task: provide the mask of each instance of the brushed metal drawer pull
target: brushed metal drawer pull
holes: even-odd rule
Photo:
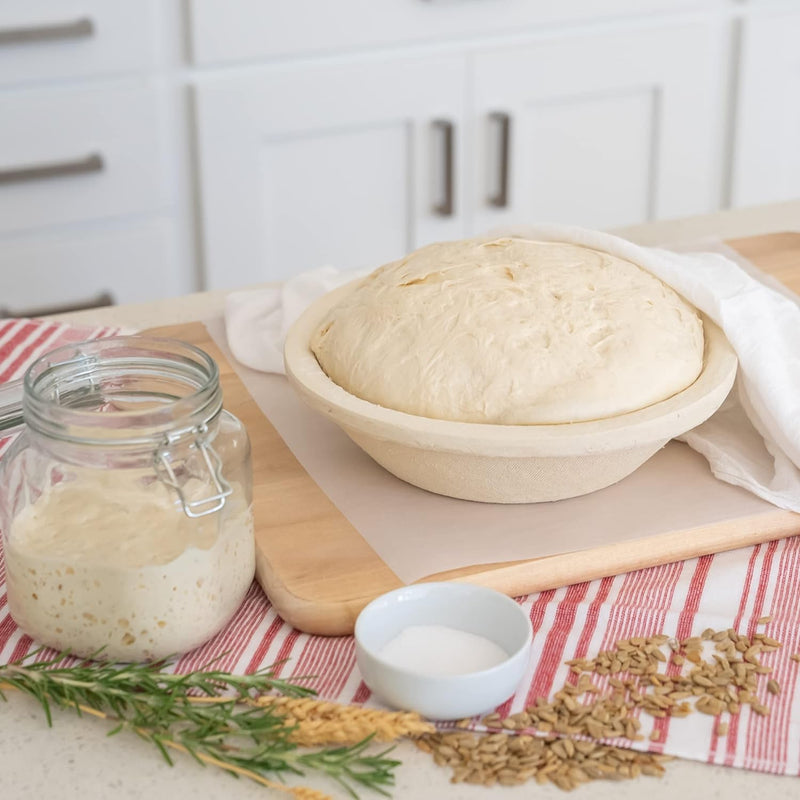
[[[89,18],[82,18],[69,22],[40,25],[33,25],[25,27],[0,29],[0,45],[9,45],[74,39],[88,37],[94,35],[94,22]]]
[[[509,113],[501,112],[495,112],[488,115],[491,122],[499,125],[499,152],[497,193],[488,198],[489,205],[498,208],[507,208],[509,200],[509,157],[511,121]]]
[[[25,182],[44,179],[77,175],[98,172],[103,170],[105,165],[101,155],[96,153],[90,155],[85,158],[72,161],[58,162],[12,168],[5,170],[0,170],[0,185]]]
[[[441,202],[434,204],[433,212],[439,216],[448,217],[452,216],[454,211],[454,196],[453,179],[454,157],[454,125],[451,121],[439,119],[432,122],[433,129],[441,132],[443,139],[443,196]]]

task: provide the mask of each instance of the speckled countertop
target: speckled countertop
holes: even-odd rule
[[[108,738],[104,722],[56,711],[53,728],[49,730],[35,701],[9,693],[7,705],[0,705],[0,799],[27,800],[49,796],[57,800],[103,800],[131,798],[154,800],[179,800],[183,798],[242,800],[278,796],[272,791],[229,776],[179,756],[174,768],[162,762],[152,746],[127,733]],[[800,780],[677,760],[667,765],[667,775],[661,779],[642,778],[618,783],[595,782],[577,790],[577,796],[590,800],[649,800],[754,797],[787,800],[800,797]],[[729,238],[788,230],[800,230],[800,200],[795,202],[633,227],[617,232],[642,244],[685,242],[710,237]],[[408,743],[401,743],[394,752],[403,763],[398,770],[394,798],[421,800],[475,800],[565,797],[557,788],[529,783],[520,787],[492,789],[449,783],[449,774]],[[215,317],[221,313],[225,292],[214,291],[156,303],[99,309],[62,316],[70,321],[120,325],[133,328]],[[304,783],[343,798],[343,793],[329,782],[308,780]]]

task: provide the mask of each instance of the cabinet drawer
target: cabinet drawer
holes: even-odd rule
[[[145,68],[153,64],[154,4],[151,0],[27,0],[23,2],[0,2],[0,85],[111,74]]]
[[[715,0],[566,0],[554,3],[532,2],[528,0],[357,0],[293,0],[287,3],[280,0],[190,0],[190,22],[194,63],[206,64],[302,54],[311,54],[399,44],[434,43],[465,37],[518,32],[541,25],[605,19],[624,14],[637,15],[668,11],[715,7]]]
[[[118,230],[73,234],[0,242],[0,313],[26,314],[36,310],[60,306],[86,304],[107,293],[117,303],[144,302],[159,296],[171,296],[187,291],[190,287],[182,286],[174,258],[174,239],[169,221],[154,220]]]
[[[158,128],[158,106],[154,90],[133,87],[96,90],[31,91],[0,97],[0,232],[20,231],[79,221],[126,215],[154,209],[164,203],[162,150]]]

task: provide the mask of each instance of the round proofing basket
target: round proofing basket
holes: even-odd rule
[[[289,329],[284,350],[286,374],[294,388],[310,407],[333,420],[362,449],[387,470],[407,482],[429,491],[461,499],[500,503],[524,503],[556,500],[581,495],[609,486],[630,474],[673,438],[701,424],[719,408],[733,385],[737,367],[736,355],[720,328],[704,317],[705,346],[703,370],[692,385],[668,399],[633,412],[596,421],[546,425],[498,425],[448,421],[413,415],[376,405],[350,394],[326,376],[309,346],[310,338],[327,312],[360,284],[360,279],[331,292],[314,302]]]

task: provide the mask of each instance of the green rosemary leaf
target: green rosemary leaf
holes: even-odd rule
[[[402,762],[386,758],[393,748],[388,748],[382,752],[371,756],[362,755],[372,740],[371,735],[358,744],[326,749],[301,755],[297,760],[304,766],[325,772],[337,781],[351,796],[356,797],[351,784],[363,785],[384,795],[390,795],[384,788],[394,786],[393,770]]]
[[[163,744],[162,737],[157,734],[153,734],[148,737],[153,742],[160,752],[165,760],[170,766],[174,766],[174,763],[170,755]]]
[[[34,660],[41,650],[27,657],[0,667],[0,699],[7,700],[2,690],[12,688],[32,696],[43,708],[48,725],[52,726],[52,706],[70,709],[80,715],[86,712],[105,717],[114,724],[108,736],[127,729],[154,745],[168,764],[173,765],[172,751],[182,751],[203,765],[213,764],[237,776],[243,775],[269,785],[268,776],[303,775],[307,769],[327,775],[355,798],[357,788],[365,788],[387,795],[386,788],[394,785],[393,770],[401,763],[386,757],[390,750],[369,754],[370,737],[355,745],[302,752],[290,739],[297,726],[289,723],[279,709],[269,704],[261,706],[246,705],[250,699],[270,692],[296,697],[313,697],[316,693],[312,688],[295,683],[309,678],[286,680],[276,678],[274,665],[240,677],[215,668],[179,675],[167,671],[170,661],[145,664],[122,664],[84,660],[77,663],[65,661],[67,654],[44,660]]]
[[[50,704],[50,700],[56,698],[50,698],[47,694],[42,692],[35,680],[28,685],[15,671],[11,671],[9,675],[4,675],[0,671],[0,683],[4,683],[20,691],[26,692],[32,696],[40,705],[43,709],[48,727],[52,727],[53,722]],[[2,700],[6,700],[5,695]]]

